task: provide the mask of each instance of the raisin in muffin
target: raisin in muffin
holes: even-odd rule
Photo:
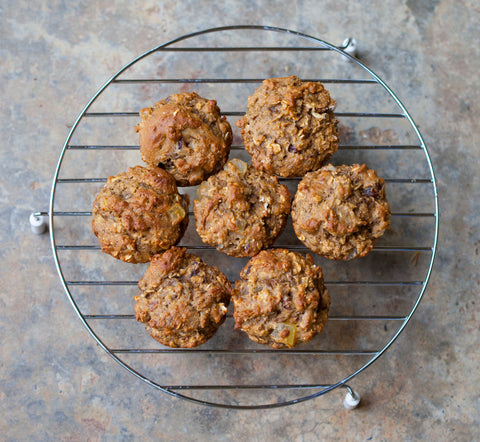
[[[390,226],[390,208],[386,198],[384,180],[378,176],[374,170],[370,169],[365,165],[355,164],[351,166],[345,165],[338,166],[328,165],[317,171],[307,174],[299,184],[292,206],[292,217],[295,233],[302,242],[313,251],[327,258],[335,260],[347,260],[364,256],[372,250],[377,240]]]
[[[333,112],[336,104],[322,84],[318,82],[303,82],[296,76],[282,78],[275,78],[264,80],[262,85],[248,98],[247,113],[236,123],[241,129],[241,134],[247,151],[251,154],[253,165],[257,168],[266,172],[284,177],[299,177],[322,166],[338,148],[338,136],[337,121]]]
[[[193,208],[197,231],[204,242],[215,247],[220,251],[231,256],[241,257],[254,256],[262,249],[270,246],[284,229],[290,209],[290,193],[286,186],[279,184],[277,177],[268,175],[238,159],[228,162],[224,169],[201,184],[197,190],[199,198],[195,200]]]
[[[305,256],[285,249],[270,249],[261,252],[249,261],[240,274],[241,279],[236,282],[232,297],[234,308],[235,328],[243,330],[255,342],[268,345],[274,348],[290,348],[310,340],[322,330],[328,318],[330,297],[324,285],[321,267],[314,265],[310,255]]]
[[[164,251],[179,241],[183,235],[188,223],[188,215],[189,197],[178,193],[174,177],[160,168],[136,166],[130,168],[125,172],[109,177],[105,185],[94,201],[92,212],[92,228],[100,243],[102,251],[125,262],[136,263],[148,262],[154,254]]]
[[[162,254],[154,255],[143,277],[139,282],[140,294],[134,298],[136,302],[134,308],[137,321],[145,324],[147,330],[154,339],[164,345],[172,347],[193,347],[203,344],[215,334],[220,325],[224,322],[231,294],[231,286],[225,275],[215,267],[205,264],[199,257],[187,253],[185,248],[173,247]]]
[[[228,157],[232,140],[232,133],[231,126],[221,114],[215,100],[209,100],[201,97],[195,92],[172,95],[155,103],[153,107],[142,109],[140,113],[141,121],[135,128],[139,135],[140,152],[144,161],[148,164],[163,168],[174,176],[179,186],[189,186],[198,184],[202,181],[222,168]]]

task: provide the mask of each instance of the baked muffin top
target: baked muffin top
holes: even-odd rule
[[[263,248],[270,246],[284,229],[290,209],[290,193],[286,186],[279,184],[277,177],[269,175],[257,170],[252,166],[238,159],[234,159],[227,163],[224,169],[201,184],[197,190],[199,198],[194,201],[193,208],[197,232],[205,243],[212,245],[225,254],[238,257],[254,256]]]
[[[337,121],[333,113],[336,104],[328,92],[320,82],[304,82],[295,76],[263,80],[262,85],[248,99],[247,112],[236,124],[240,128],[245,147],[252,157],[252,162],[255,167],[268,173],[286,177],[299,177],[322,166],[338,148],[338,138]]]
[[[92,215],[92,228],[100,243],[103,252],[123,261],[133,263],[139,263],[148,262],[153,255],[167,249],[178,242],[183,235],[188,223],[188,215],[189,197],[178,193],[174,177],[160,168],[136,166],[115,176],[109,177],[103,188],[97,196],[93,204]]]
[[[226,118],[222,116],[215,100],[204,99],[194,92],[170,95],[151,106],[140,111],[141,121],[135,128],[139,135],[140,152],[144,161],[148,164],[160,167],[172,174],[180,186],[189,186],[198,184],[209,176],[222,168],[228,157],[232,140],[232,132],[231,127]]]
[[[193,347],[203,344],[215,334],[219,326],[224,322],[231,293],[231,286],[225,275],[216,267],[205,264],[200,258],[192,254],[187,253],[185,248],[173,247],[167,251],[154,256],[142,279],[138,283],[140,294],[135,297],[135,312],[137,321],[144,323],[147,330],[153,338],[164,345],[172,347]]]
[[[321,267],[314,265],[310,255],[305,256],[285,249],[271,249],[262,251],[250,260],[241,272],[240,279],[236,282],[232,297],[234,308],[235,328],[244,330],[251,339],[258,343],[270,345],[274,348],[290,348],[311,339],[322,330],[327,319],[330,302],[328,291],[324,286]]]
[[[302,242],[313,251],[327,258],[337,260],[346,260],[364,256],[373,249],[375,242],[390,226],[390,208],[386,198],[384,180],[378,176],[374,170],[370,169],[364,164],[360,165],[356,164],[350,166],[346,165],[337,166],[329,165],[325,166],[319,170],[306,175],[299,184],[292,206],[292,217],[295,233]]]

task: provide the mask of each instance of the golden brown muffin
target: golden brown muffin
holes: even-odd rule
[[[268,175],[238,159],[233,159],[226,165],[224,169],[201,184],[197,190],[199,199],[194,200],[194,212],[197,232],[205,243],[212,245],[225,254],[238,257],[254,256],[263,248],[269,247],[276,239],[284,229],[290,209],[290,193],[286,186],[279,184],[277,177]]]
[[[174,177],[160,168],[135,166],[120,174],[109,177],[105,185],[94,201],[92,213],[92,228],[100,243],[103,252],[123,261],[133,263],[139,263],[148,262],[153,255],[167,249],[178,242],[183,235],[188,224],[188,215],[189,197],[178,193]]]
[[[234,307],[235,329],[243,329],[254,342],[269,345],[274,348],[290,348],[310,340],[322,330],[328,318],[330,299],[328,292],[324,285],[321,267],[314,265],[310,255],[305,256],[285,249],[269,249],[261,252],[249,261],[240,274],[241,279],[236,282],[232,297]]]
[[[247,112],[236,124],[240,128],[245,147],[252,157],[253,164],[257,169],[284,177],[299,177],[322,166],[338,148],[338,138],[337,121],[333,112],[336,104],[328,92],[320,82],[303,82],[296,76],[282,78],[275,78],[264,80],[262,85],[248,99]]]
[[[189,186],[198,184],[202,181],[222,168],[228,157],[232,140],[232,133],[231,126],[220,112],[215,100],[209,100],[201,97],[195,92],[172,95],[158,102],[153,106],[141,110],[140,114],[142,121],[134,128],[139,134],[140,151],[144,161],[148,164],[163,168],[174,176],[179,186]]]
[[[224,322],[231,294],[231,286],[225,275],[215,267],[205,264],[199,257],[187,253],[185,248],[173,247],[162,254],[155,255],[138,285],[141,292],[136,298],[135,313],[137,321],[145,324],[147,330],[154,339],[164,345],[172,347],[193,347],[203,344],[215,334],[219,326]]]
[[[327,258],[337,260],[347,260],[364,256],[373,249],[376,241],[390,226],[390,208],[386,198],[384,180],[378,176],[374,170],[370,169],[365,165],[355,164],[351,166],[344,165],[336,167],[332,165],[325,166],[319,170],[306,175],[299,184],[292,206],[292,217],[295,233],[302,242],[313,251]]]

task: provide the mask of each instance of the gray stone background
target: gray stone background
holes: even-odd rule
[[[475,440],[478,436],[479,414],[478,328],[479,261],[479,123],[479,37],[480,7],[476,1],[344,1],[185,1],[80,2],[3,0],[0,6],[1,60],[1,184],[0,199],[2,227],[0,313],[0,433],[5,440],[381,440]],[[177,399],[155,390],[129,374],[97,346],[81,324],[66,297],[56,273],[48,236],[32,236],[27,219],[32,210],[47,210],[52,174],[69,128],[86,102],[113,73],[138,55],[160,43],[189,32],[211,27],[243,23],[271,25],[302,31],[338,45],[348,35],[358,39],[360,57],[399,95],[421,130],[430,151],[437,176],[441,215],[439,250],[426,295],[405,331],[385,356],[351,382],[362,395],[362,407],[350,412],[342,408],[344,391],[336,391],[312,401],[273,410],[239,411],[208,408]]]

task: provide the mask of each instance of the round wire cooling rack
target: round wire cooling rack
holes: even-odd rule
[[[368,367],[388,349],[408,323],[424,294],[433,265],[438,235],[438,201],[433,167],[421,134],[406,109],[388,86],[371,70],[343,49],[311,36],[285,29],[260,26],[233,26],[205,30],[183,36],[156,47],[133,60],[106,82],[86,105],[71,128],[60,155],[53,179],[49,211],[50,235],[55,262],[63,286],[78,316],[98,344],[129,372],[154,387],[175,396],[203,404],[231,408],[270,408],[312,399],[339,387],[345,387],[353,394],[347,382]],[[308,344],[289,350],[273,350],[252,342],[242,332],[234,331],[231,311],[215,336],[203,346],[193,349],[173,349],[164,347],[150,338],[133,314],[133,298],[147,265],[124,263],[102,253],[91,229],[91,205],[107,178],[141,162],[137,136],[133,129],[139,120],[139,110],[172,93],[194,91],[207,98],[214,98],[232,125],[234,140],[230,158],[249,160],[234,122],[245,113],[247,98],[266,77],[296,75],[305,80],[322,81],[337,102],[336,115],[340,123],[340,147],[330,161],[335,164],[365,163],[385,179],[387,194],[392,210],[392,227],[368,256],[348,262],[333,262],[314,255],[315,262],[322,267],[332,301],[329,320],[322,333]],[[222,270],[233,283],[248,260],[228,257],[203,244],[195,231],[193,216],[189,213],[191,219],[186,233],[180,244]],[[290,222],[274,246],[308,253],[295,236]],[[299,180],[282,178],[293,194]],[[194,198],[195,186],[179,189]]]

